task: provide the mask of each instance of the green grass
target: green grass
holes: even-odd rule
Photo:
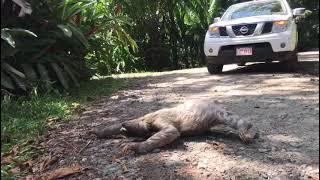
[[[106,78],[95,79],[82,83],[80,89],[72,92],[71,95],[34,95],[29,98],[10,99],[9,97],[3,97],[1,104],[1,154],[9,152],[14,145],[21,144],[29,140],[35,139],[38,135],[42,135],[46,131],[47,125],[47,119],[51,117],[59,118],[63,121],[72,120],[76,114],[72,109],[76,106],[84,104],[90,99],[91,100],[101,96],[108,96],[122,87],[128,85],[129,81],[124,78],[120,78],[104,77]],[[19,154],[19,158],[23,160],[32,158],[37,153],[32,150],[31,146],[25,146],[24,153]],[[8,177],[8,170],[15,166],[11,164],[7,166],[1,167],[1,177]]]

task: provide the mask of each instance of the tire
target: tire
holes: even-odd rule
[[[284,70],[288,72],[295,72],[298,68],[298,61],[297,52],[295,51],[291,53],[290,52],[289,58],[285,61],[281,62]]]
[[[209,73],[212,74],[218,74],[222,72],[223,66],[224,65],[209,64],[208,63],[207,68]]]

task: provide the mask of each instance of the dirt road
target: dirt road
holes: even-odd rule
[[[53,153],[62,155],[49,169],[79,164],[88,168],[79,174],[72,175],[67,179],[200,179],[318,179],[319,173],[319,80],[318,74],[311,75],[307,73],[284,73],[274,64],[258,64],[234,70],[233,66],[227,66],[225,70],[230,70],[220,75],[208,75],[206,68],[201,68],[160,73],[159,75],[150,77],[134,77],[135,84],[111,96],[99,99],[90,104],[81,115],[80,119],[60,126],[52,132],[46,145]],[[103,125],[109,125],[129,120],[168,106],[173,106],[187,100],[200,98],[214,98],[238,114],[252,119],[253,123],[260,131],[260,139],[249,145],[245,145],[239,140],[227,135],[209,135],[198,137],[184,138],[165,148],[160,149],[148,154],[138,156],[118,157],[119,150],[118,144],[126,140],[120,137],[116,139],[98,140],[86,135],[89,129]]]

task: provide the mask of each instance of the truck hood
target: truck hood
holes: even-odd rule
[[[212,26],[226,26],[230,25],[245,24],[257,23],[261,22],[272,21],[287,20],[292,16],[288,15],[265,15],[263,16],[257,16],[251,17],[241,18],[225,21],[220,21],[211,25]]]

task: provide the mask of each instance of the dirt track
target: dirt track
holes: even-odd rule
[[[114,94],[111,98],[102,98],[91,103],[82,114],[80,119],[60,126],[56,129],[52,130],[46,144],[54,154],[60,154],[59,160],[48,169],[78,164],[88,168],[81,173],[70,176],[68,179],[200,179],[304,179],[312,178],[319,179],[319,75],[285,73],[280,71],[276,64],[259,64],[229,71],[219,75],[209,75],[205,68],[166,72],[157,76],[136,78],[134,85]],[[119,139],[98,140],[86,135],[89,129],[103,125],[109,125],[129,120],[168,106],[173,106],[186,100],[209,97],[214,98],[238,114],[252,119],[253,123],[260,131],[260,139],[249,145],[245,145],[239,140],[227,135],[210,135],[199,137],[184,138],[167,147],[145,155],[124,157],[117,157],[119,150],[117,145],[126,139],[118,138]],[[83,147],[83,151],[78,153]]]

